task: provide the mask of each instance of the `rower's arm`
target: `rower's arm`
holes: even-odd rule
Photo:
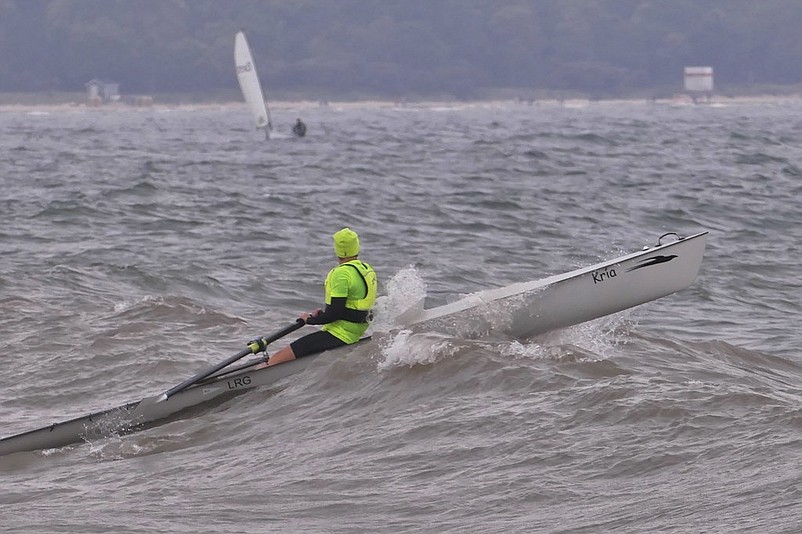
[[[346,297],[331,297],[331,303],[327,305],[324,311],[317,315],[307,318],[306,324],[317,325],[327,324],[342,319],[346,319],[346,309],[345,305],[346,301]]]

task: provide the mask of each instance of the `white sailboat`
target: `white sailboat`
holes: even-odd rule
[[[255,120],[256,129],[265,129],[266,140],[270,138],[270,134],[273,128],[269,109],[266,103],[263,91],[246,37],[243,31],[238,31],[235,37],[234,55],[237,78],[245,101]]]

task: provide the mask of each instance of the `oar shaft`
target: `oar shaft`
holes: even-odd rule
[[[220,363],[201,372],[164,392],[159,398],[159,401],[163,401],[182,390],[198,382],[229,365],[246,356],[253,353],[252,349],[248,347]],[[302,327],[305,323],[302,319],[298,319],[295,323],[263,339],[264,346]]]
[[[285,336],[302,327],[306,324],[303,319],[298,318],[296,322],[286,327],[280,331],[273,334],[269,336],[263,338],[265,345],[269,344]]]
[[[247,348],[224,361],[194,376],[175,386],[163,393],[160,400],[166,400],[171,396],[178,392],[229,365],[247,355],[252,353],[250,349]]]

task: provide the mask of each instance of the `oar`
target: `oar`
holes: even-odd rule
[[[295,323],[275,333],[265,337],[260,338],[249,343],[247,348],[232,356],[220,363],[201,372],[166,391],[155,401],[157,402],[165,401],[170,397],[175,394],[198,382],[249,354],[255,354],[264,350],[267,345],[289,334],[305,325],[305,322],[299,318]]]

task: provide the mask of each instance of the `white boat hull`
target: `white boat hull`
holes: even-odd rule
[[[527,338],[615,313],[674,293],[690,286],[698,275],[706,245],[707,231],[563,274],[543,279],[475,293],[453,303],[421,312],[412,321],[414,330],[443,329],[450,331],[465,332],[473,328],[490,329],[515,337]]]
[[[706,244],[707,231],[643,250],[608,261],[543,279],[475,293],[448,305],[406,313],[409,328],[415,331],[443,330],[458,333],[494,330],[521,338],[527,338],[615,313],[668,295],[690,286],[698,275]],[[179,416],[192,408],[220,402],[254,388],[271,384],[306,368],[318,355],[314,355],[268,368],[254,369],[255,364],[241,366],[222,375],[189,387],[161,402],[155,402],[160,396],[150,397],[109,410],[88,415],[0,440],[0,456],[18,452],[55,448],[116,434],[130,433]],[[351,347],[344,347],[336,351],[348,351]]]

